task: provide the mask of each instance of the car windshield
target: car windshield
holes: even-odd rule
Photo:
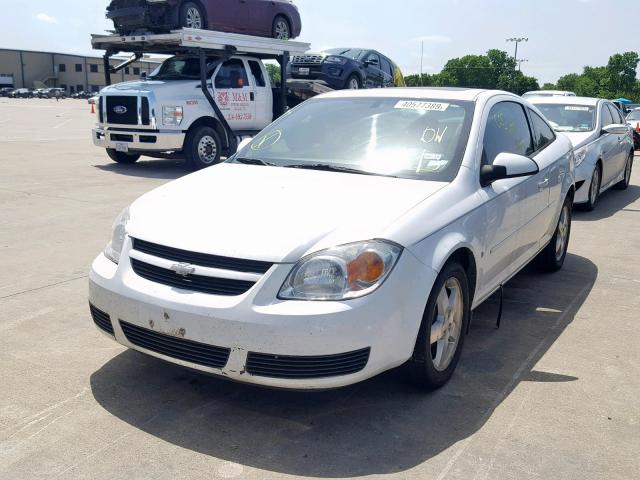
[[[335,48],[333,49],[328,49],[325,53],[332,55],[342,56],[356,60],[357,60],[366,52],[362,49],[352,48]]]
[[[546,117],[556,131],[563,132],[589,132],[595,130],[596,111],[594,106],[559,104],[548,104],[540,103],[535,105]]]
[[[630,121],[630,120],[635,121],[640,121],[640,110],[634,110],[628,115],[627,120]]]
[[[473,115],[474,103],[462,101],[390,98],[334,98],[310,100],[289,112],[264,130],[229,161],[284,167],[339,171],[413,179],[449,182],[456,177],[465,151]]]
[[[197,57],[172,57],[161,64],[148,78],[155,80],[200,80],[200,59]],[[212,69],[214,63],[219,59],[215,57],[209,57],[207,60],[208,70]]]

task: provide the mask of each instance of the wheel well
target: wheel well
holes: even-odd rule
[[[291,34],[293,34],[292,30],[291,32],[292,26],[292,22],[286,14],[282,13],[279,13],[275,15],[272,22],[272,25],[274,25],[276,21],[279,17],[283,18],[287,23],[289,27],[290,33]]]
[[[473,252],[469,248],[463,247],[455,251],[449,258],[446,263],[456,261],[461,264],[464,269],[469,281],[470,300],[472,304],[476,290],[477,278],[477,266]]]
[[[186,135],[201,126],[207,126],[213,128],[218,134],[222,140],[224,149],[228,153],[229,146],[227,137],[224,129],[220,121],[213,117],[201,117],[191,125]],[[186,136],[185,139],[186,142]]]

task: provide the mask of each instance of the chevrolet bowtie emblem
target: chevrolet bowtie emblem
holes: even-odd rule
[[[175,272],[176,274],[181,276],[186,277],[193,274],[196,270],[194,266],[190,264],[186,263],[178,263],[171,266],[171,270]]]

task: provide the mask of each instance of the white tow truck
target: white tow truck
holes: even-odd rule
[[[273,89],[263,60],[271,59],[279,61],[282,79],[286,79],[286,65],[291,55],[305,53],[309,48],[309,44],[298,42],[203,30],[183,29],[166,34],[127,36],[92,36],[92,48],[105,50],[104,61],[106,87],[100,93],[96,112],[98,122],[92,133],[94,145],[105,148],[110,158],[119,163],[135,163],[142,155],[159,158],[184,157],[193,169],[200,169],[218,163],[222,157],[234,154],[241,139],[255,135],[295,103],[328,89],[318,84],[284,82],[277,88]],[[146,53],[172,55],[149,76],[138,80],[111,85],[111,76],[140,58]],[[132,58],[115,67],[110,65],[110,57],[119,52],[131,52]]]

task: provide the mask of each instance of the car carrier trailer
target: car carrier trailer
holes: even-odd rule
[[[312,85],[307,82],[287,82],[287,66],[290,56],[307,52],[310,46],[306,43],[197,29],[181,29],[165,34],[123,36],[115,35],[92,35],[92,47],[104,51],[104,67],[106,88],[101,91],[98,104],[98,128],[94,130],[93,140],[96,145],[106,148],[111,158],[122,163],[133,163],[141,155],[161,157],[184,155],[196,169],[218,162],[221,153],[229,155],[235,152],[241,138],[254,135],[294,104],[330,89],[322,84]],[[199,59],[199,98],[194,97],[193,85],[175,81],[173,88],[165,88],[171,82],[165,81],[162,90],[157,82],[144,80],[119,84],[109,87],[112,75],[140,59],[145,54],[169,55]],[[221,145],[215,145],[216,155],[208,154],[208,158],[195,159],[189,141],[193,139],[192,127],[201,123],[204,117],[208,117],[207,124],[220,137]],[[240,72],[239,82],[226,89],[218,88],[217,80],[213,78],[228,62],[246,66],[246,72]],[[278,88],[272,88],[262,60],[274,60],[279,63],[282,81]],[[252,111],[229,114],[228,103],[234,100],[252,107]],[[118,53],[131,53],[131,58],[114,67],[110,62],[111,58]],[[166,116],[167,109],[172,109],[173,117]],[[255,88],[247,90],[246,80]],[[114,97],[123,100],[114,106]],[[214,144],[219,140],[209,133]],[[265,97],[270,97],[270,102],[265,102]]]

